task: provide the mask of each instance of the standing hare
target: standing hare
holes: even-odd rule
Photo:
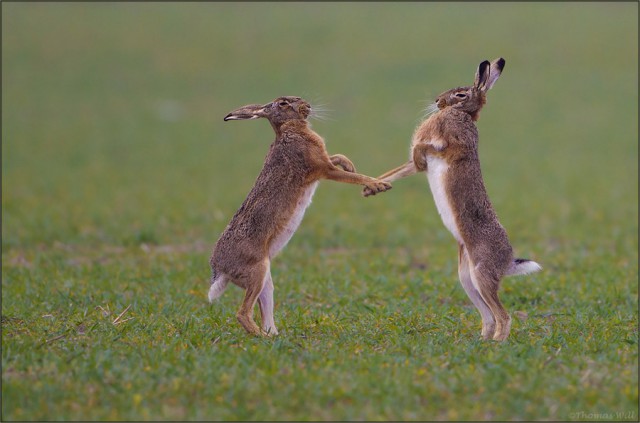
[[[216,243],[211,259],[212,277],[208,296],[210,303],[220,296],[230,280],[247,291],[236,318],[248,333],[258,335],[274,335],[278,333],[274,321],[273,284],[270,271],[270,261],[288,242],[298,227],[309,204],[320,179],[328,179],[341,182],[364,185],[369,193],[377,193],[391,189],[390,184],[356,173],[352,162],[345,156],[338,154],[329,157],[322,138],[309,127],[307,120],[312,110],[310,104],[298,97],[281,97],[264,105],[247,105],[228,114],[224,121],[268,118],[277,136],[271,145],[263,167],[251,191]],[[256,299],[261,312],[262,332],[252,318]]]
[[[489,199],[483,182],[478,154],[478,132],[474,123],[486,101],[486,93],[498,79],[505,65],[505,60],[500,58],[491,63],[485,60],[480,64],[472,86],[454,88],[439,95],[431,107],[437,111],[420,124],[412,138],[411,159],[405,164],[378,177],[387,183],[420,172],[426,172],[436,206],[444,224],[458,242],[458,274],[463,287],[482,317],[482,335],[483,339],[505,340],[510,333],[511,319],[498,298],[499,283],[504,276],[532,273],[541,270],[540,265],[532,260],[514,259],[507,233],[500,223]],[[376,191],[364,187],[364,196],[375,195]]]

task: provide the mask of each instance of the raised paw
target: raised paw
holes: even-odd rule
[[[355,173],[355,167],[353,163],[345,156],[340,154],[336,154],[330,157],[330,159],[331,163],[336,166],[340,166],[344,171],[351,173]]]
[[[341,162],[337,164],[346,172],[354,173],[355,171],[355,166],[350,162]]]
[[[363,194],[365,197],[386,191],[392,188],[391,184],[387,182],[380,181],[376,181],[368,184],[363,188]]]
[[[369,187],[365,186],[362,191],[362,195],[365,197],[371,196],[377,194],[372,190]]]

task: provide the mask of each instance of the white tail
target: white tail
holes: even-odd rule
[[[212,302],[222,295],[226,288],[228,284],[228,279],[221,275],[214,279],[211,285],[209,290],[208,295],[209,302]]]
[[[515,259],[512,263],[505,276],[514,275],[523,275],[537,272],[543,269],[538,263],[531,260],[523,259]]]

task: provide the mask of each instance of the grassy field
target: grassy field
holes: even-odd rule
[[[490,4],[392,3],[188,3],[3,3],[2,8],[2,420],[638,420],[638,3]],[[274,134],[266,121],[222,122],[227,112],[248,103],[266,102],[280,95],[300,95],[331,110],[327,119],[312,125],[326,139],[329,152],[347,154],[363,174],[377,175],[407,159],[410,136],[428,101],[443,90],[470,83],[479,61],[502,56],[508,63],[479,120],[480,153],[487,190],[519,256],[537,260],[545,270],[533,276],[504,279],[501,296],[514,321],[511,337],[503,344],[479,340],[480,318],[457,281],[456,244],[438,217],[424,176],[398,181],[390,192],[364,200],[358,187],[322,181],[298,232],[273,265],[278,337],[263,340],[247,336],[234,317],[244,292],[232,285],[217,304],[208,305],[209,256],[215,241],[252,186]]]

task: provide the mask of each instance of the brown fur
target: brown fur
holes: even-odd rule
[[[277,334],[273,318],[273,289],[270,272],[270,260],[286,243],[297,227],[291,223],[292,219],[299,218],[310,201],[308,190],[314,190],[313,184],[321,179],[329,179],[341,182],[364,185],[369,191],[380,192],[390,189],[390,184],[356,173],[352,162],[343,155],[328,156],[323,138],[310,129],[306,120],[311,112],[311,106],[300,97],[281,97],[265,105],[249,105],[230,113],[224,120],[252,119],[263,116],[269,120],[276,134],[276,139],[271,145],[262,170],[249,194],[216,243],[210,262],[213,273],[209,299],[213,300],[219,296],[229,280],[246,290],[245,299],[237,314],[238,320],[250,334]],[[255,302],[258,301],[262,315],[263,332],[258,327],[252,318]]]
[[[514,261],[512,250],[506,231],[500,223],[487,194],[483,181],[478,154],[478,132],[474,122],[478,119],[480,111],[486,102],[486,92],[496,81],[504,66],[504,59],[498,59],[491,64],[487,61],[480,63],[473,86],[454,88],[439,95],[435,102],[439,110],[422,123],[416,130],[413,137],[411,159],[405,164],[378,177],[388,182],[420,172],[429,172],[429,161],[447,164],[441,177],[444,197],[438,200],[447,204],[453,215],[453,227],[459,234],[459,277],[465,290],[482,315],[483,324],[482,335],[486,339],[504,340],[509,336],[511,319],[498,298],[499,283],[505,275],[529,272],[539,264],[525,260]],[[530,265],[529,269],[518,268],[524,261]],[[365,189],[364,195],[376,194]]]

